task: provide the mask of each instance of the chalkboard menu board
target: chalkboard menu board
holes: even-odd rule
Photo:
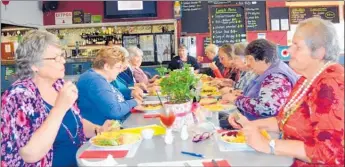
[[[246,40],[246,29],[244,15],[244,7],[242,6],[226,5],[222,5],[218,6],[214,6],[210,7],[210,13],[209,11],[211,22],[210,20],[211,37],[212,43],[217,45],[220,46],[227,43],[232,43],[245,42]]]
[[[181,2],[182,10],[182,16],[181,20],[182,28],[182,33],[207,33],[209,32],[208,21],[208,2],[206,1],[179,1]]]
[[[206,48],[210,43],[211,45],[211,38],[209,37],[204,37],[203,40],[203,53],[202,51],[203,54],[201,55],[205,55],[205,52],[204,52]]]
[[[210,37],[204,37],[203,40],[203,47],[204,45],[203,49],[205,49],[210,43],[211,45],[211,41]]]
[[[246,25],[247,31],[254,31],[267,30],[266,15],[266,2],[264,1],[209,1],[209,5],[217,5],[232,4],[241,5],[245,7],[246,19]]]
[[[326,6],[322,7],[290,7],[289,13],[290,19],[291,24],[297,24],[301,21],[312,17],[318,16],[322,18],[323,19],[328,20],[334,23],[339,23],[339,15],[338,6]]]

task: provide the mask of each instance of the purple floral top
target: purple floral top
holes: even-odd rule
[[[19,153],[19,149],[27,144],[34,132],[40,127],[47,117],[49,113],[45,110],[43,98],[41,96],[37,87],[31,79],[27,79],[23,80],[18,80],[6,91],[4,93],[1,100],[1,134],[2,138],[1,145],[1,167],[12,166],[52,166],[53,156],[53,149],[51,148],[47,154],[39,161],[35,163],[25,163]],[[58,80],[53,86],[58,91],[63,87],[63,80]],[[76,114],[80,120],[81,119],[76,102],[71,109]],[[79,136],[78,136],[80,140],[85,141],[85,137],[83,133],[83,126],[81,125]]]
[[[241,110],[244,115],[251,117],[260,118],[273,116],[277,115],[279,111],[283,104],[285,104],[288,97],[289,96],[293,86],[285,75],[277,73],[275,73],[267,76],[263,81],[260,89],[258,98],[252,98],[244,96],[239,96],[236,100],[236,106]]]

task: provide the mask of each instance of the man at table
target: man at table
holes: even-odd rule
[[[168,69],[173,70],[177,69],[181,69],[182,68],[184,63],[190,64],[194,69],[196,73],[198,73],[200,68],[200,66],[197,61],[196,58],[187,55],[187,50],[186,46],[185,46],[181,44],[178,49],[178,56],[174,57],[171,61],[168,66]]]

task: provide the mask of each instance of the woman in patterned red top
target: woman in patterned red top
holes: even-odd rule
[[[254,121],[249,121],[240,114],[238,121],[243,127],[247,142],[252,147],[258,151],[272,154],[290,156],[296,158],[292,166],[344,166],[344,68],[340,64],[334,63],[338,60],[339,50],[338,39],[335,28],[331,22],[323,20],[319,18],[311,18],[299,23],[292,41],[293,43],[289,49],[291,55],[290,66],[303,76],[297,83],[287,101],[280,114],[276,117]],[[259,129],[264,129],[281,133],[280,139],[267,140],[260,135]],[[238,127],[239,125],[232,122],[234,126]]]
[[[102,127],[93,124],[88,121],[81,118],[78,107],[75,102],[78,96],[78,92],[76,87],[73,83],[69,82],[64,83],[62,79],[64,75],[65,52],[58,45],[58,38],[49,32],[37,30],[34,30],[27,33],[23,38],[16,51],[16,56],[17,74],[19,78],[3,95],[1,101],[1,134],[2,138],[1,145],[1,167],[24,166],[77,166],[75,155],[78,149],[83,143],[86,137],[93,137],[98,130],[98,132],[109,129],[111,121],[106,122]]]
[[[222,96],[223,101],[236,104],[237,108],[249,119],[252,120],[276,116],[281,108],[285,103],[290,93],[298,78],[297,74],[286,64],[279,59],[276,53],[276,45],[264,39],[259,39],[251,42],[245,49],[245,53],[249,68],[255,73],[259,75],[251,81],[243,90],[243,95],[237,96],[233,93],[226,94]]]

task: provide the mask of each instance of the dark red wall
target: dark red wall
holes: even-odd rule
[[[173,19],[173,2],[171,1],[158,1],[157,4],[157,17],[153,18],[127,19],[104,19],[104,2],[102,1],[59,1],[59,5],[58,9],[54,12],[49,12],[44,14],[44,19],[43,17],[44,25],[54,25],[55,23],[55,12],[71,12],[74,10],[78,10],[76,9],[82,10],[86,13],[91,13],[91,15],[102,15],[103,17],[103,22],[115,22],[128,21],[149,20]]]
[[[55,25],[55,20],[54,16],[55,12],[71,12],[76,9],[80,9],[84,11],[93,15],[101,15],[103,16],[104,12],[103,1],[60,1],[58,10],[54,12],[46,13],[44,15],[44,25]],[[155,18],[126,19],[105,19],[103,18],[103,22],[112,22],[129,21],[148,20],[173,19],[173,1],[157,1],[157,17]],[[250,42],[257,39],[257,33],[266,33],[266,39],[281,45],[287,45],[287,31],[261,31],[259,32],[247,32],[247,41]],[[203,56],[204,52],[203,43],[203,38],[210,35],[207,33],[200,34],[188,34],[185,36],[196,36],[197,54],[199,56]],[[271,7],[285,7],[285,1],[266,1],[266,6],[267,10]],[[181,28],[180,22],[178,22],[178,29],[177,31],[179,37]],[[266,20],[269,20],[268,15]]]

